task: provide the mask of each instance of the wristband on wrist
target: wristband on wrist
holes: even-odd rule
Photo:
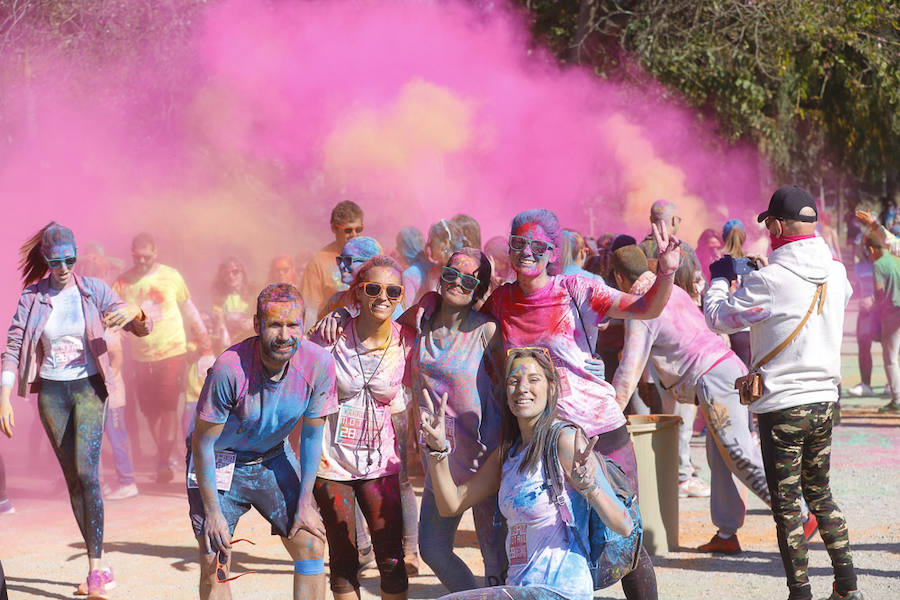
[[[11,371],[4,370],[0,376],[0,386],[4,387],[8,387],[13,388],[15,381],[15,372]]]
[[[667,278],[671,277],[673,278],[678,269],[677,266],[676,268],[670,271],[664,271],[659,273],[659,275]]]
[[[441,450],[437,450],[433,448],[425,442],[421,443],[422,448],[427,452],[429,456],[433,457],[438,462],[445,459],[449,456],[450,452],[450,446],[449,441],[445,440],[445,447]]]

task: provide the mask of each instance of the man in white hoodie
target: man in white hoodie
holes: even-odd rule
[[[731,333],[749,326],[752,364],[763,378],[763,395],[749,406],[758,416],[761,448],[782,560],[786,571],[790,600],[811,600],[807,550],[801,519],[800,500],[803,496],[815,516],[832,563],[835,579],[830,600],[861,599],[851,555],[846,521],[832,497],[829,482],[833,408],[840,380],[840,352],[845,308],[853,292],[842,264],[834,260],[824,240],[814,236],[817,214],[814,200],[807,191],[795,186],[785,186],[774,192],[767,210],[758,216],[770,233],[774,251],[760,269],[745,276],[739,290],[729,298],[729,283],[736,279],[732,260],[726,257],[711,264],[712,283],[705,296],[704,311],[708,326],[719,333]],[[773,353],[796,332],[789,344]]]

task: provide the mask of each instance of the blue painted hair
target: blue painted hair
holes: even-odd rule
[[[555,248],[561,248],[561,229],[559,221],[554,211],[547,209],[532,209],[520,213],[515,216],[511,223],[511,233],[525,224],[532,223],[539,225],[544,231],[550,239]]]
[[[746,230],[743,224],[740,220],[735,218],[730,220],[725,223],[723,227],[722,234],[723,239],[728,237],[729,232],[736,227],[742,230]]]
[[[342,255],[356,257],[368,260],[382,253],[381,245],[374,238],[362,236],[354,238],[346,242],[342,249]]]

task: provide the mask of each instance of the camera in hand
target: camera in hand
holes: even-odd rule
[[[733,265],[734,273],[737,275],[745,275],[750,273],[753,271],[758,270],[758,266],[756,262],[747,257],[741,257],[735,258],[728,255],[725,255],[731,259]]]

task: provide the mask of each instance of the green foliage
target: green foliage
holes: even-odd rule
[[[563,59],[591,63],[602,76],[640,77],[628,66],[633,60],[668,87],[678,90],[689,104],[716,118],[727,137],[755,140],[780,175],[814,181],[820,172],[836,167],[861,178],[878,179],[884,174],[896,174],[900,165],[900,4],[874,0],[701,0],[529,0],[524,3],[533,13],[533,32]]]

